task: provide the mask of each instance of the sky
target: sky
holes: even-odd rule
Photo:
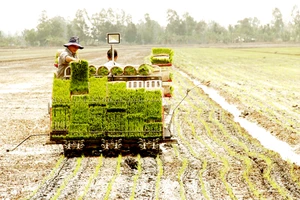
[[[31,29],[36,27],[43,10],[45,10],[49,18],[60,16],[66,19],[73,19],[77,10],[82,9],[86,9],[90,16],[101,11],[103,9],[113,8],[118,13],[123,9],[127,15],[131,15],[134,23],[138,23],[140,20],[144,20],[144,14],[148,13],[151,19],[156,21],[164,27],[167,23],[167,9],[175,10],[180,17],[187,13],[197,21],[203,20],[207,22],[214,21],[225,27],[230,24],[234,25],[239,20],[250,17],[252,18],[256,17],[260,20],[262,24],[270,23],[272,19],[272,12],[274,8],[278,8],[281,12],[285,21],[289,21],[292,9],[296,5],[300,10],[300,0],[242,0],[192,0],[151,0],[147,1],[137,0],[114,0],[110,1],[90,0],[39,0],[9,0],[1,3],[0,12],[0,31],[9,34],[21,33],[25,29]]]

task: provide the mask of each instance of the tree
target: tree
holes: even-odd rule
[[[37,32],[33,29],[27,30],[29,29],[25,29],[23,32],[23,36],[25,40],[29,46],[36,46],[38,45],[37,38],[36,40],[37,36]]]
[[[272,23],[271,21],[273,31],[276,38],[277,39],[282,38],[283,33],[284,29],[284,24],[281,12],[280,11],[278,8],[275,8],[272,13],[273,18]]]
[[[83,44],[84,44],[89,40],[90,36],[90,28],[87,23],[89,22],[89,18],[87,13],[85,9],[81,10],[77,10],[75,17],[72,24],[73,34],[71,35],[75,35],[79,37]]]
[[[105,42],[106,32],[105,34],[104,27],[104,23],[105,23],[107,19],[106,18],[106,11],[107,10],[103,9],[101,11],[92,15],[91,20],[91,26],[92,24],[91,31],[91,35],[93,39],[97,41],[101,41]]]
[[[154,38],[153,35],[154,37],[153,21],[152,19],[151,21],[150,15],[147,13],[144,15],[145,21],[143,33],[143,40],[145,44],[147,44],[152,43]]]
[[[199,43],[207,43],[206,38],[207,34],[206,36],[206,31],[208,26],[206,22],[204,20],[200,20],[202,21],[197,22],[195,28],[194,26],[195,32],[195,40]]]
[[[48,46],[48,45],[53,46],[61,45],[63,43],[68,39],[71,37],[68,33],[68,24],[69,24],[63,17],[57,16],[49,19],[46,11],[43,11],[39,20],[39,24],[37,26],[36,31],[32,30],[25,30],[23,33],[24,36],[26,41],[31,45]],[[35,41],[32,40],[35,38]]]
[[[46,46],[48,43],[48,39],[51,34],[51,29],[52,29],[51,25],[48,20],[47,12],[44,10],[41,15],[40,19],[39,20],[39,24],[37,26],[37,33],[36,40],[38,41],[40,46]]]
[[[2,31],[0,31],[0,47],[3,47],[8,45],[6,41],[6,37],[4,35]]]
[[[195,27],[197,24],[198,23],[194,20],[195,19],[188,14],[190,13],[185,12],[187,13],[184,13],[182,21],[183,26],[185,31],[184,30],[185,34],[185,35],[190,36],[194,35],[195,33]]]
[[[180,22],[180,18],[175,10],[168,9],[167,12],[167,21],[168,23],[166,29],[166,34],[170,37],[174,36],[175,35],[180,35],[180,26],[181,28]]]
[[[260,40],[264,42],[272,41],[273,37],[273,32],[271,27],[270,24],[266,24],[266,25],[261,26],[260,31]]]
[[[253,18],[245,18],[242,20],[240,20],[236,23],[238,24],[234,26],[235,32],[238,38],[243,39],[241,40],[247,42],[252,41],[256,38],[258,31],[260,23],[260,21],[255,17]]]
[[[184,13],[182,18],[181,21],[181,26],[183,31],[182,33],[184,37],[185,43],[195,43],[195,37],[196,33],[195,28],[197,24],[197,23],[194,19],[194,18],[189,15],[189,13],[185,12],[187,13]]]
[[[294,38],[295,41],[300,41],[300,12],[297,6],[295,5],[292,10],[292,14],[291,15],[293,19],[292,23],[293,27],[293,34],[292,34]]]
[[[124,32],[126,29],[126,24],[128,25],[132,23],[131,20],[131,15],[127,16],[123,10],[120,11],[120,14],[116,11],[110,8],[106,10],[104,9],[103,9],[98,13],[93,14],[90,21],[91,23],[91,35],[94,40],[98,41],[105,42],[106,34],[109,32]],[[132,25],[131,28],[133,28]]]
[[[271,23],[264,25],[260,25],[260,21],[255,17],[238,20],[236,24],[230,25],[226,28],[214,21],[207,23],[203,20],[197,21],[187,12],[180,17],[175,10],[167,9],[167,23],[166,27],[161,26],[158,22],[152,20],[148,13],[144,14],[144,19],[140,20],[137,24],[133,23],[131,15],[127,15],[123,10],[118,10],[110,8],[91,15],[91,18],[85,9],[77,11],[75,17],[70,21],[58,16],[49,19],[45,10],[41,14],[38,20],[38,24],[35,29],[25,30],[22,33],[22,38],[17,36],[8,36],[0,32],[0,42],[1,46],[21,45],[25,44],[29,46],[52,46],[61,45],[72,36],[78,36],[82,45],[92,45],[106,42],[105,38],[108,32],[120,32],[124,42],[142,44],[174,44],[207,43],[245,41],[258,41],[269,42],[281,40],[284,41],[300,41],[300,12],[297,6],[294,6],[291,13],[292,19],[289,23],[284,24],[281,11],[277,8],[272,10],[273,17]]]
[[[48,44],[52,46],[57,46],[62,44],[73,35],[68,35],[68,31],[67,26],[68,23],[63,17],[57,16],[48,20],[51,28],[50,30],[50,34],[47,40],[48,40]]]
[[[207,38],[208,42],[212,43],[227,42],[227,30],[215,21],[211,21],[208,25],[207,34]]]
[[[149,14],[147,12],[144,16],[145,20],[145,22],[141,21],[137,26],[137,41],[142,44],[147,44],[160,43],[162,39],[163,30],[161,26],[155,21],[151,19]]]
[[[137,41],[137,29],[135,24],[131,22],[131,23],[128,24],[124,32],[124,36],[123,36],[125,40],[126,41],[130,43],[133,43]]]

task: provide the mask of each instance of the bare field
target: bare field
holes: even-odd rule
[[[234,116],[219,105],[200,88],[195,86],[191,78],[195,78],[210,88],[214,88],[229,102],[236,105],[242,112],[242,117],[259,124],[276,137],[287,142],[297,151],[299,143],[300,115],[299,84],[300,86],[299,48],[260,48],[242,49],[184,48],[174,47],[175,53],[173,72],[174,76],[174,97],[169,100],[173,108],[188,94],[175,112],[174,119],[173,134],[179,142],[175,145],[161,145],[162,152],[156,157],[120,156],[115,158],[95,157],[65,158],[62,154],[62,146],[44,145],[47,139],[45,135],[32,137],[13,151],[7,152],[7,148],[11,150],[21,141],[32,134],[49,134],[48,102],[51,96],[53,73],[55,69],[53,65],[55,49],[1,50],[0,60],[0,131],[0,199],[169,199],[281,199],[300,199],[300,167],[293,162],[284,160],[277,152],[267,149],[238,123],[234,120]],[[118,46],[119,63],[134,64],[141,64],[149,58],[151,46]],[[87,48],[79,52],[80,58],[88,60],[90,64],[100,65],[106,61],[105,54],[108,48]],[[189,75],[184,77],[183,72]]]

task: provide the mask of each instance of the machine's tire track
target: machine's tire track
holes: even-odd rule
[[[289,165],[283,165],[283,163],[279,161],[276,161],[279,159],[274,159],[274,162],[271,174],[279,185],[280,185],[287,190],[286,191],[296,199],[300,199],[300,187],[299,183],[293,181],[293,178],[292,178],[290,173],[287,173],[289,170],[290,172]]]
[[[72,158],[74,159],[65,158],[60,168],[56,172],[54,177],[46,181],[44,185],[39,188],[39,189],[34,196],[29,199],[31,200],[50,199],[56,192],[59,187],[63,181],[65,177],[72,173],[72,169],[75,167],[76,163],[76,159]]]
[[[213,153],[219,153],[222,148],[213,140],[209,137],[206,137],[205,146],[201,143],[194,137],[192,132],[195,127],[197,133],[199,132],[204,133],[207,131],[203,128],[201,128],[199,121],[194,121],[196,120],[195,116],[195,112],[197,112],[197,109],[193,111],[190,107],[191,103],[197,103],[197,101],[190,101],[188,98],[189,103],[181,107],[176,118],[178,122],[182,122],[180,124],[181,133],[177,133],[180,135],[180,140],[188,143],[192,150],[197,149],[199,156],[204,157],[209,161],[206,172],[203,174],[204,178],[207,182],[206,186],[208,192],[212,199],[223,199],[225,194],[227,194],[225,186],[220,178],[219,172],[223,169],[223,166],[218,155]],[[190,88],[194,87],[191,83],[189,86],[181,84],[181,87]],[[207,147],[217,150],[219,151],[213,152],[208,150]],[[186,84],[190,81],[182,80],[179,81]],[[179,146],[184,149],[187,145],[183,144]],[[204,106],[196,105],[194,107],[200,108]],[[194,97],[193,95],[189,95],[190,98]],[[191,125],[196,126],[191,128]],[[189,122],[193,122],[190,125]],[[182,153],[185,155],[188,153]],[[190,155],[188,159],[191,159]],[[187,150],[188,152],[191,150]]]
[[[98,158],[89,157],[85,157],[84,159],[83,157],[82,163],[80,169],[68,183],[68,184],[64,190],[62,192],[58,199],[63,199],[61,200],[70,199],[77,199],[83,194],[84,190],[85,187],[90,176],[92,175],[98,160],[96,159]]]
[[[164,169],[163,174],[161,178],[160,188],[160,192],[159,197],[162,199],[180,199],[180,193],[179,195],[180,185],[178,181],[177,176],[180,170],[182,164],[182,160],[181,160],[179,151],[177,145],[169,146],[171,145],[164,145],[163,148],[164,149],[162,153],[161,158],[162,164]]]
[[[194,199],[196,200],[200,199],[204,199],[204,197],[201,190],[201,187],[199,179],[199,172],[201,169],[202,165],[203,164],[198,162],[200,161],[193,161],[189,163],[183,175],[182,180],[184,184],[185,189],[185,193],[186,199],[190,199],[190,200]]]
[[[188,157],[189,162],[187,167],[184,172],[181,178],[183,182],[185,193],[186,198],[189,199],[204,199],[204,195],[202,191],[204,189],[206,192],[206,195],[210,196],[212,191],[208,189],[206,190],[206,187],[202,189],[201,181],[202,183],[204,178],[207,182],[208,179],[204,176],[200,177],[199,174],[202,168],[203,164],[207,159],[207,155],[206,155],[200,151],[197,151],[200,149],[198,141],[193,141],[188,136],[187,138],[186,134],[190,135],[192,134],[188,134],[187,128],[182,125],[186,132],[184,133],[180,133],[180,140],[184,142],[184,143],[179,142],[179,149],[180,157],[184,157]],[[214,159],[213,157],[209,157],[210,160]],[[210,169],[208,168],[207,167],[206,171]],[[201,178],[202,180],[198,180]]]
[[[135,161],[137,167],[138,160],[137,162],[137,157],[125,156],[122,159],[120,175],[116,177],[115,182],[116,184],[114,184],[112,189],[111,194],[117,194],[117,196],[113,196],[115,195],[110,196],[111,199],[129,199],[131,195],[133,188],[133,177],[139,172],[137,171],[139,170],[135,169],[134,163]],[[127,160],[130,160],[132,165],[128,165],[129,161]],[[118,184],[119,183],[124,183],[122,184]]]
[[[206,181],[205,188],[208,196],[212,199],[222,199],[222,195],[227,194],[226,189],[221,180],[219,176],[219,171],[221,171],[223,167],[218,159],[203,147],[199,146],[199,142],[194,140],[194,138],[189,138],[190,134],[189,128],[184,123],[179,126],[183,128],[181,129],[179,135],[180,141],[184,141],[184,145],[179,142],[180,152],[180,156],[188,156],[189,160],[198,164],[194,166],[198,173],[200,172],[202,165],[203,160],[209,160],[208,164],[202,178]],[[190,199],[202,199],[201,194],[202,196],[202,190],[201,193],[199,187],[199,196],[194,196]],[[186,187],[186,191],[190,190],[189,188],[190,184],[185,183]],[[195,149],[199,155],[196,158],[194,154]],[[191,178],[198,177],[198,184],[200,184],[199,175]],[[189,177],[188,171],[184,174]],[[185,176],[181,178],[188,180]],[[185,132],[181,131],[185,129]],[[189,148],[186,147],[191,147]]]
[[[97,177],[93,180],[91,185],[90,186],[89,192],[85,195],[84,199],[90,200],[103,199],[106,193],[108,185],[110,181],[114,175],[116,169],[117,163],[117,158],[106,158],[102,160],[104,161],[103,162]]]
[[[151,157],[144,157],[140,160],[142,160],[142,171],[140,175],[140,177],[144,177],[143,178],[139,179],[137,185],[135,196],[135,199],[143,200],[154,199],[155,195],[156,180],[158,171],[157,166],[157,164],[155,158]]]

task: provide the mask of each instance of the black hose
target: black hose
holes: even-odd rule
[[[50,134],[32,134],[34,135],[30,135],[17,145],[17,146],[10,150],[8,149],[5,151],[8,152],[13,151],[27,140],[32,137],[37,136],[47,136]]]

